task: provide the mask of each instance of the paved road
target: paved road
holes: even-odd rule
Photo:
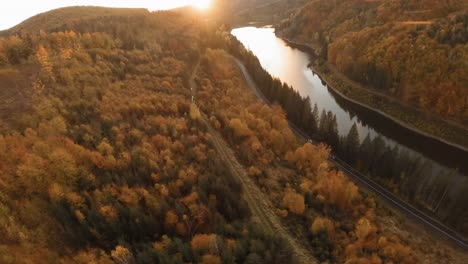
[[[468,251],[468,240],[458,233],[445,225],[436,219],[428,215],[395,195],[372,180],[368,178],[337,157],[332,155],[329,159],[336,167],[340,169],[352,180],[358,184],[367,188],[394,207],[402,211],[417,221],[425,225],[462,248]],[[248,85],[257,97],[262,100],[266,104],[271,106],[271,102],[265,97],[257,87],[250,75],[241,61],[236,58],[234,59],[242,72]],[[289,121],[289,124],[293,132],[302,140],[312,142],[310,137]]]

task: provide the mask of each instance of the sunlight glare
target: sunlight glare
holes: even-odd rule
[[[211,5],[211,0],[196,0],[193,5],[196,8],[201,10],[205,10],[209,8]]]

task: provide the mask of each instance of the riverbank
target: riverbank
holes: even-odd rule
[[[374,181],[359,173],[352,171],[343,166],[349,166],[341,161],[337,161],[335,157],[328,160],[341,170],[367,194],[375,195],[380,203],[385,206],[380,208],[381,214],[387,214],[384,218],[388,224],[389,218],[398,219],[408,225],[413,225],[411,229],[417,228],[419,232],[429,231],[425,235],[430,235],[432,239],[440,239],[447,240],[450,244],[462,249],[466,249],[466,239],[439,220],[430,212],[422,212],[421,209],[417,209],[407,201],[400,198],[394,193],[386,189]],[[271,103],[259,89],[245,67],[242,61],[233,57],[243,74],[248,87],[249,87],[259,100],[271,107]],[[299,141],[306,142],[311,139],[299,128],[290,122],[290,128],[294,133]],[[393,231],[397,228],[402,235],[400,224],[398,227],[394,226]],[[405,221],[404,220],[411,219],[411,221]],[[316,141],[314,144],[318,144]]]
[[[386,118],[405,128],[428,138],[432,139],[459,149],[468,153],[468,130],[460,125],[457,125],[437,117],[431,116],[414,107],[406,105],[394,98],[374,92],[353,82],[342,75],[337,73],[327,62],[318,63],[318,59],[310,65],[311,70],[321,78],[334,93],[349,102],[377,113]],[[293,41],[285,38],[280,35],[275,33],[280,38],[292,47],[308,53],[314,59],[320,58],[317,54],[316,47],[306,44]]]

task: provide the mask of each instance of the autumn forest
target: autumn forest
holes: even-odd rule
[[[170,11],[151,12],[141,9],[113,9],[93,7],[69,7],[36,16],[0,35],[0,227],[0,263],[300,263],[306,261],[310,263],[463,263],[467,256],[441,242],[436,243],[423,231],[415,238],[403,217],[386,208],[372,193],[360,188],[330,162],[332,149],[337,150],[349,161],[383,178],[399,184],[401,172],[417,174],[415,164],[402,157],[394,158],[399,170],[390,172],[378,164],[369,167],[376,144],[369,139],[362,146],[353,131],[344,139],[334,133],[333,113],[320,113],[290,87],[269,75],[250,52],[230,34],[228,27]],[[453,29],[467,24],[466,16],[457,16],[417,30],[426,32],[410,38],[370,41],[365,49],[354,50],[349,44],[379,35],[383,38],[382,28],[347,34],[335,27],[336,41],[328,46],[328,61],[357,82],[379,86],[382,91],[460,122],[466,122],[466,76],[449,71],[468,55],[462,47],[453,53],[454,60],[446,63],[431,55],[423,66],[444,62],[447,71],[434,74],[434,78],[445,78],[429,92],[420,77],[420,69],[414,68],[405,75],[392,70],[396,65],[385,63],[393,43],[399,43],[395,50],[409,59],[405,65],[413,65],[411,43],[421,41],[443,48],[462,42],[466,44],[466,34]],[[253,93],[238,64],[245,65],[259,89],[273,103],[267,106]],[[304,142],[290,127],[290,121],[298,125],[320,143]],[[411,182],[400,185],[400,191],[412,200]],[[369,70],[385,76],[376,80],[365,77]],[[317,39],[333,42],[325,28]],[[411,91],[396,84],[415,82]],[[466,231],[464,224],[453,220],[453,226]],[[452,209],[458,213],[464,205],[455,204]],[[438,93],[443,85],[450,93]],[[358,67],[351,66],[351,61],[358,61]],[[374,58],[374,65],[364,58]],[[357,159],[370,161],[363,165]],[[352,57],[341,55],[346,50]]]

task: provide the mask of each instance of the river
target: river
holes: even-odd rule
[[[373,138],[380,135],[388,145],[396,146],[400,149],[408,151],[411,155],[419,158],[424,162],[432,165],[431,169],[427,171],[422,184],[428,184],[440,182],[440,177],[446,177],[442,180],[450,185],[450,193],[454,194],[458,192],[460,187],[468,183],[468,153],[433,139],[421,135],[399,125],[375,112],[349,102],[335,93],[308,67],[311,61],[310,56],[306,53],[291,47],[285,42],[276,36],[273,28],[242,27],[234,29],[231,33],[249,50],[257,56],[262,66],[273,76],[290,85],[304,97],[309,96],[312,105],[317,104],[320,111],[324,110],[333,112],[337,118],[339,135],[347,135],[352,125],[356,122],[361,141],[369,134]]]

